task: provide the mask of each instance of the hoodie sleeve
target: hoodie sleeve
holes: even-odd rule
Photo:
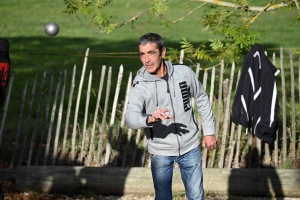
[[[203,134],[204,136],[209,135],[214,135],[215,133],[215,125],[211,104],[208,97],[208,96],[199,80],[198,79],[195,73],[190,69],[190,82],[191,80],[190,91],[190,92],[193,98],[194,97],[198,112],[201,118],[202,125],[203,129]]]
[[[253,76],[253,72],[252,68],[253,64],[251,61],[247,60],[247,55],[243,64],[243,66],[241,74],[236,92],[234,100],[232,107],[232,116],[231,118],[232,122],[237,123],[242,125],[246,128],[248,128],[251,126],[250,117],[253,116],[253,97],[254,89]]]
[[[135,82],[131,87],[129,92],[129,96],[128,99],[129,99],[126,112],[126,117],[125,115],[126,122],[129,128],[133,129],[137,129],[146,128],[152,127],[151,124],[147,124],[146,121],[149,115],[145,113],[145,103],[143,99],[141,97],[141,92],[136,86],[137,83],[138,85],[138,82]]]

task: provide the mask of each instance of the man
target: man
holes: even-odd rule
[[[126,121],[128,126],[133,129],[138,129],[143,128],[148,140],[148,150],[150,154],[152,175],[155,189],[156,200],[172,200],[172,179],[174,162],[178,163],[188,199],[193,200],[204,199],[204,195],[202,171],[199,135],[199,129],[197,125],[190,100],[190,95],[194,97],[202,122],[204,135],[202,145],[209,150],[215,149],[217,143],[215,135],[215,126],[210,102],[207,95],[195,74],[188,66],[182,65],[172,65],[171,62],[164,60],[166,53],[163,40],[160,35],[153,33],[147,33],[138,40],[139,55],[143,66],[137,73],[129,94],[129,101],[126,116]]]

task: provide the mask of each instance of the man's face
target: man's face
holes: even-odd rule
[[[160,53],[156,43],[153,43],[149,42],[145,45],[139,45],[139,51],[140,59],[146,69],[149,73],[155,74],[159,71],[162,64],[163,63],[162,60],[164,57],[167,49],[163,48],[161,53]]]

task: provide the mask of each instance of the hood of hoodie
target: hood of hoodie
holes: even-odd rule
[[[157,85],[157,81],[162,81],[162,78],[159,77],[154,74],[149,73],[144,66],[142,68],[138,70],[137,74],[133,82],[133,85],[137,84],[140,82],[153,82],[155,83],[156,91],[157,91]],[[167,69],[168,78],[171,79],[174,85],[174,79],[173,81],[172,77],[174,70],[173,64],[169,61],[164,60],[165,65]],[[158,99],[158,93],[156,92],[155,98],[156,100],[156,106],[160,105],[159,104]],[[173,93],[175,97],[176,95],[176,93],[174,89]]]

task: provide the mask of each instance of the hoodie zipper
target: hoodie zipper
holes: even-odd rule
[[[175,110],[174,108],[172,96],[170,92],[169,82],[169,78],[167,81],[166,79],[167,87],[167,93],[169,93],[171,104],[174,118],[173,119],[175,128],[175,132],[177,133],[178,132],[177,129],[175,118]],[[178,134],[176,134],[176,139],[177,137],[178,147],[178,151],[180,157],[180,144],[178,136]]]

